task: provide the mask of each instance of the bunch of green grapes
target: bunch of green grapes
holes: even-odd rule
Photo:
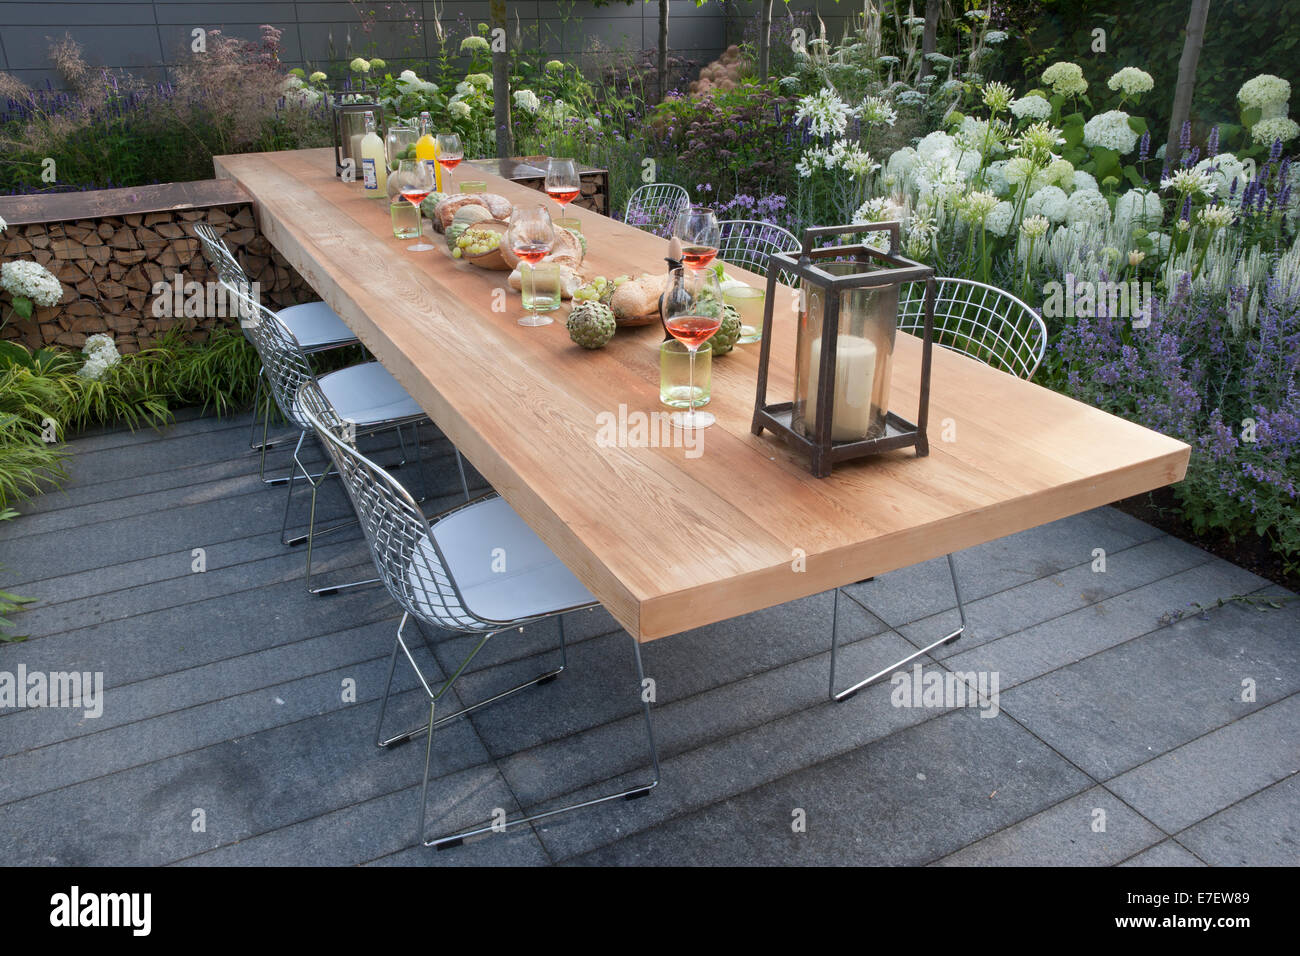
[[[498,248],[500,244],[501,234],[495,230],[487,229],[478,229],[471,227],[463,232],[456,240],[456,248],[452,251],[453,258],[462,258],[463,256],[476,257],[484,255]]]
[[[597,276],[576,290],[573,295],[573,299],[577,302],[595,301],[607,303],[617,288],[627,281],[629,277],[624,275],[611,280],[601,276]]]

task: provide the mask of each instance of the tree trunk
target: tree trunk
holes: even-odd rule
[[[661,102],[665,99],[668,91],[668,36],[669,0],[659,0],[657,70],[658,76],[659,98]]]
[[[925,11],[925,21],[922,42],[922,52],[923,56],[920,77],[928,76],[933,67],[926,55],[937,52],[937,36],[938,26],[941,14],[942,0],[926,0]]]
[[[1182,127],[1189,118],[1195,85],[1196,71],[1208,16],[1210,0],[1192,0],[1186,30],[1184,45],[1179,65],[1179,70],[1165,155],[1165,164],[1174,169],[1181,160],[1180,140]]]
[[[494,48],[492,55],[494,112],[494,124],[496,135],[496,154],[498,158],[509,158],[513,153],[513,138],[510,109],[509,70],[509,55],[506,49],[496,50],[495,36],[506,36],[508,20],[505,0],[491,0],[490,9]],[[503,32],[496,34],[498,28]]]
[[[760,27],[758,57],[759,55],[759,72],[761,82],[766,83],[769,77],[770,69],[770,54],[772,15],[774,0],[762,0],[762,9]]]

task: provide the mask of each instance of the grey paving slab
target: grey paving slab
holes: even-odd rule
[[[1091,549],[1099,547],[1113,553],[1159,536],[1161,532],[1110,508],[1100,508],[959,552],[956,556],[965,600],[973,600],[1050,575],[1091,560]],[[874,581],[849,586],[847,590],[891,626],[896,628],[957,606],[945,558],[940,558],[877,577]]]
[[[1164,834],[1102,787],[1097,786],[991,835],[937,861],[941,866],[1101,866],[1115,864],[1165,838]]]
[[[984,719],[970,711],[958,711],[904,730],[839,757],[806,768],[763,787],[581,856],[576,862],[587,864],[652,865],[715,864],[744,865],[915,865],[929,863],[948,854],[972,836],[994,832],[1075,794],[1089,783],[1085,777],[1008,719]],[[807,832],[794,832],[795,812],[804,812]],[[554,838],[543,834],[549,848]]]
[[[1204,867],[1208,865],[1170,838],[1120,863],[1121,867]]]
[[[965,645],[965,638],[945,649],[952,652],[940,656],[954,668],[999,671],[1004,690],[1143,635],[1160,630],[1165,614],[1187,608],[1193,602],[1211,606],[1215,601],[1254,590],[1261,583],[1257,576],[1225,562],[1213,560],[990,642]]]
[[[1265,613],[1230,606],[1166,627],[1010,689],[1002,694],[1001,707],[1099,781],[1105,781],[1300,690],[1300,645],[1294,638],[1297,608]],[[1257,680],[1257,701],[1240,700],[1243,679]]]
[[[1161,536],[1108,555],[1105,572],[1094,571],[1092,560],[966,604],[968,627],[958,643],[937,648],[933,656],[943,659],[967,652],[982,645],[1085,608],[1211,561],[1210,554],[1170,536]],[[919,647],[930,645],[937,637],[955,630],[961,621],[955,608],[901,627],[898,631]]]
[[[1300,726],[1300,694],[1293,695],[1197,739],[1108,782],[1106,786],[1167,831],[1173,834],[1300,770],[1300,745],[1296,738],[1296,728]]]
[[[1208,863],[1217,866],[1300,866],[1300,776],[1294,771],[1287,778],[1225,809],[1178,835],[1179,841]]]

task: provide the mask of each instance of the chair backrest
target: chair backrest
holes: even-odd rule
[[[307,357],[294,335],[273,311],[247,297],[245,292],[247,307],[254,311],[254,318],[244,323],[244,328],[259,354],[268,388],[282,414],[305,430],[310,427],[296,401],[300,388],[307,382],[315,383],[315,377]]]
[[[316,432],[341,477],[359,519],[380,578],[395,601],[409,613],[449,629],[467,631],[493,630],[492,622],[484,622],[466,610],[462,596],[447,568],[445,557],[430,532],[428,520],[409,492],[381,467],[356,449],[353,432],[337,415],[314,381],[307,381],[299,389],[298,402],[310,427]]]
[[[229,285],[238,284],[241,280],[246,284],[249,279],[233,254],[211,226],[206,223],[196,223],[193,228],[195,233],[201,244],[205,257],[216,272],[221,281]]]
[[[801,247],[800,240],[789,231],[777,225],[757,220],[724,220],[719,223],[721,236],[717,258],[761,275],[767,275],[768,261],[771,254],[781,252],[798,252]],[[784,273],[780,280],[786,284],[792,284],[793,276]]]
[[[944,277],[936,279],[936,297],[934,311],[934,342],[938,344],[1025,379],[1031,379],[1046,353],[1047,330],[1043,319],[1027,304],[1009,292],[972,280]],[[899,328],[911,332],[923,331],[925,281],[906,283],[900,293]]]
[[[641,186],[632,192],[625,205],[625,222],[664,237],[668,237],[679,211],[690,203],[689,195],[683,187],[670,183],[653,183]]]

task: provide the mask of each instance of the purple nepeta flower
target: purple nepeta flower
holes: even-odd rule
[[[1139,147],[1138,162],[1147,162],[1150,145],[1150,131],[1142,133],[1139,143]]]
[[[1216,124],[1212,129],[1209,135],[1207,146],[1207,156],[1212,158],[1217,155],[1219,147],[1219,128]]]

